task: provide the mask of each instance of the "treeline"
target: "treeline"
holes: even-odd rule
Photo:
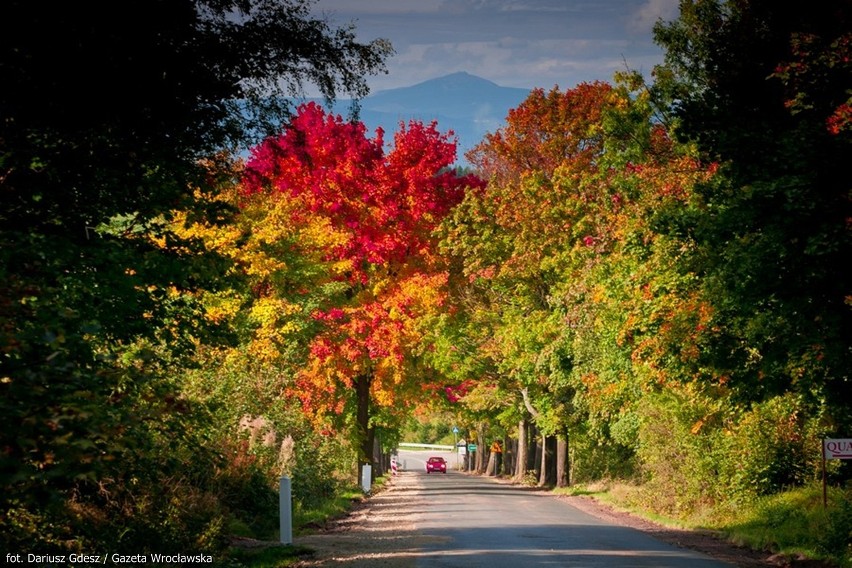
[[[310,104],[292,110],[285,99],[313,81],[327,94],[365,95],[365,75],[381,70],[389,45],[356,43],[352,32],[312,18],[306,2],[177,2],[62,8],[13,1],[3,25],[0,248],[0,414],[7,424],[0,436],[0,530],[6,550],[68,551],[106,542],[131,553],[221,552],[227,535],[275,537],[278,476],[292,477],[296,514],[304,517],[358,479],[356,463],[380,465],[411,414],[428,407],[448,412],[486,449],[495,438],[504,441],[506,474],[556,485],[617,477],[640,481],[661,512],[681,513],[704,505],[742,500],[813,480],[818,473],[820,438],[850,434],[849,183],[844,170],[850,151],[850,3],[814,6],[807,14],[773,2],[682,2],[680,19],[655,29],[666,56],[651,85],[627,71],[612,82],[535,92],[468,156],[474,171],[454,170],[455,144],[433,124],[408,123],[387,144],[383,135]],[[850,470],[834,462],[831,483],[847,481]],[[132,30],[123,28],[128,10],[139,16]]]
[[[452,308],[435,316],[428,361],[455,381],[453,395],[481,449],[478,470],[489,468],[484,458],[493,440],[505,441],[504,472],[521,481],[532,474],[539,484],[562,485],[610,477],[639,481],[647,495],[645,503],[659,513],[681,516],[723,503],[738,503],[821,479],[821,439],[850,434],[850,188],[845,164],[850,152],[850,3],[840,2],[803,11],[772,2],[682,2],[679,20],[655,26],[655,39],[667,53],[650,86],[630,71],[616,77],[615,85],[594,82],[566,90],[536,91],[468,156],[489,185],[470,192],[442,226],[442,250],[453,267]],[[830,462],[831,483],[848,482],[850,470]]]

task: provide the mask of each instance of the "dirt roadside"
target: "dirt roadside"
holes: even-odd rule
[[[404,473],[393,479],[377,493],[361,502],[345,517],[334,521],[312,534],[295,537],[294,544],[310,548],[315,552],[297,564],[298,568],[326,566],[344,566],[350,568],[384,567],[389,568],[413,568],[424,549],[435,538],[419,534],[416,529],[420,502],[417,497],[418,479],[414,474]],[[826,564],[795,558],[789,558],[735,546],[709,532],[681,530],[659,525],[629,513],[616,510],[590,497],[553,495],[557,499],[563,499],[579,509],[614,524],[630,527],[677,546],[694,550],[741,568],[786,567],[829,568]]]

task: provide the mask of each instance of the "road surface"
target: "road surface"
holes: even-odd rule
[[[414,560],[416,567],[459,567],[520,568],[544,566],[600,567],[621,567],[722,568],[731,566],[693,551],[672,546],[631,528],[613,525],[579,510],[551,495],[498,482],[492,479],[455,472],[455,455],[440,452],[400,451],[399,462],[408,487],[405,502],[405,513],[423,539]],[[425,473],[425,462],[431,454],[443,456],[451,466],[447,474]]]

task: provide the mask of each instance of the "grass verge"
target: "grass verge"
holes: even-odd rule
[[[590,495],[613,507],[633,513],[664,526],[693,529],[709,529],[720,533],[734,543],[754,549],[769,552],[791,559],[808,559],[822,561],[828,565],[844,568],[852,568],[852,489],[831,488],[828,492],[827,506],[823,505],[822,487],[817,485],[792,489],[778,494],[761,497],[745,503],[724,504],[706,508],[681,518],[672,518],[657,514],[649,507],[642,505],[641,488],[621,483],[602,483],[557,490],[561,493],[576,495]]]
[[[285,568],[293,565],[313,552],[308,548],[297,546],[282,546],[273,541],[266,541],[250,547],[232,546],[223,560],[217,564],[217,568]],[[344,516],[356,505],[364,501],[365,497],[360,487],[351,487],[322,501],[310,508],[294,507],[293,514],[293,527],[294,535],[306,534],[324,526],[330,521]],[[379,477],[373,485],[373,493],[383,490],[389,481],[388,477]]]
[[[311,554],[311,550],[304,547],[292,546],[279,546],[272,545],[268,546],[246,549],[242,548],[232,548],[229,552],[226,559],[218,564],[218,568],[285,568],[293,565],[300,560]]]
[[[345,490],[322,501],[310,508],[294,507],[293,514],[293,523],[294,535],[303,534],[324,526],[328,521],[338,518],[350,511],[355,505],[363,501],[365,497],[360,488],[354,487]]]

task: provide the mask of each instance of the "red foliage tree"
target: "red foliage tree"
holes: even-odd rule
[[[478,178],[458,175],[451,167],[455,159],[456,146],[449,134],[440,134],[434,122],[428,125],[413,121],[396,132],[392,149],[386,153],[381,129],[370,139],[363,123],[347,122],[314,104],[302,105],[286,130],[278,138],[270,139],[255,149],[247,166],[244,187],[247,194],[266,192],[279,198],[296,200],[301,206],[294,209],[290,222],[305,225],[320,218],[344,236],[325,252],[329,267],[317,284],[337,283],[341,291],[312,314],[320,329],[311,341],[307,363],[297,380],[297,388],[307,412],[321,416],[329,412],[341,413],[354,405],[362,460],[369,461],[373,451],[373,429],[370,419],[377,407],[391,408],[408,389],[418,388],[418,377],[410,363],[419,338],[418,317],[442,303],[446,274],[435,252],[434,229],[451,208],[462,199],[466,187],[482,185]]]

